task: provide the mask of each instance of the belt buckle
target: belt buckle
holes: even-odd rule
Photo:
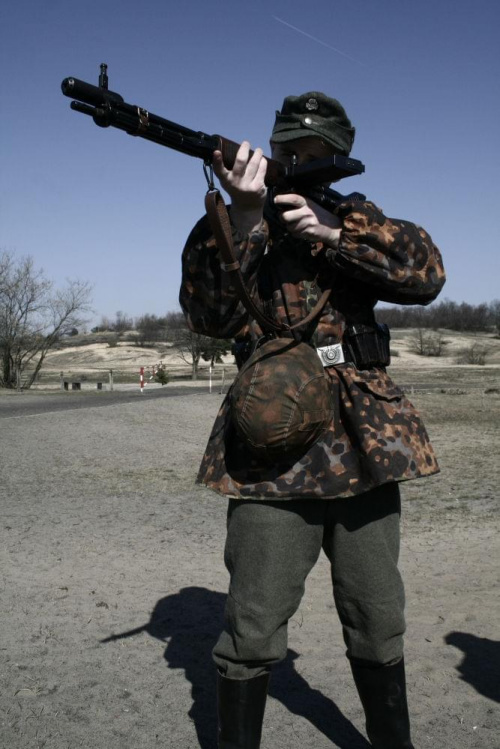
[[[330,345],[316,348],[316,351],[322,363],[323,367],[333,366],[338,364],[345,363],[345,358],[341,342],[340,343]]]

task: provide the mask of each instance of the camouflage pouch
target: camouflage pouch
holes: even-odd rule
[[[287,338],[274,338],[267,341],[251,355],[239,372],[230,392],[231,417],[238,435],[248,446],[251,451],[264,458],[273,459],[304,454],[321,436],[333,419],[333,401],[330,389],[330,381],[314,348],[306,343]]]

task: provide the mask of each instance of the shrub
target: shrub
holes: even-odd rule
[[[455,364],[462,364],[483,365],[486,363],[487,349],[483,346],[477,343],[473,343],[468,347],[460,349],[455,360]]]
[[[161,367],[156,370],[154,378],[156,382],[160,383],[162,386],[167,384],[170,380],[170,376],[168,372],[162,367]]]
[[[434,357],[438,357],[442,356],[444,347],[447,344],[442,335],[439,331],[431,331],[418,328],[410,335],[409,349],[411,352],[422,356]]]

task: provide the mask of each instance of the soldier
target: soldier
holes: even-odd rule
[[[385,331],[375,323],[374,308],[378,300],[404,304],[427,304],[437,297],[445,279],[440,253],[425,230],[407,221],[388,218],[371,202],[347,199],[332,213],[298,194],[277,195],[274,204],[284,209],[278,218],[265,185],[266,161],[260,148],[249,157],[249,143],[242,143],[232,170],[225,169],[220,153],[215,153],[214,170],[231,199],[230,215],[235,254],[250,292],[273,319],[292,324],[304,319],[325,288],[331,290],[327,304],[306,339],[320,353],[328,346],[336,363],[325,368],[330,384],[334,415],[323,435],[298,459],[276,456],[270,461],[252,452],[236,430],[227,397],[215,421],[197,480],[229,499],[225,563],[231,575],[224,629],[212,653],[218,670],[219,746],[224,749],[259,749],[270,670],[287,652],[287,623],[299,606],[307,576],[323,548],[330,562],[334,597],[356,686],[365,712],[367,735],[375,749],[411,749],[403,656],[404,588],[398,569],[400,502],[398,482],[437,473],[438,466],[424,426],[414,408],[387,374],[388,342]],[[192,331],[220,338],[234,337],[240,346],[255,347],[263,331],[240,302],[230,278],[221,268],[220,253],[205,216],[192,230],[183,253],[183,276],[180,301]],[[299,164],[334,154],[349,155],[356,132],[340,103],[318,92],[286,97],[271,134],[272,157],[288,165],[293,155]]]

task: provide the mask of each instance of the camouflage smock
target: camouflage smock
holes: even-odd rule
[[[330,299],[309,339],[316,347],[340,343],[346,324],[374,324],[374,308],[378,300],[404,304],[426,304],[435,299],[446,280],[440,254],[427,233],[411,222],[388,218],[371,202],[344,202],[336,211],[343,225],[337,249],[292,238],[269,215],[258,230],[246,237],[233,230],[234,249],[247,285],[265,311],[279,321],[292,324],[304,318],[325,288],[332,288]],[[351,365],[343,364],[328,368],[336,416],[324,436],[297,462],[261,464],[238,438],[230,420],[227,396],[217,416],[196,480],[227,497],[251,499],[334,498],[357,495],[386,482],[408,480],[440,471],[424,426],[416,410],[383,369],[358,370]],[[183,253],[183,273],[180,302],[191,330],[216,338],[258,338],[263,334],[239,301],[227,275],[220,268],[221,259],[205,216],[192,230]]]

